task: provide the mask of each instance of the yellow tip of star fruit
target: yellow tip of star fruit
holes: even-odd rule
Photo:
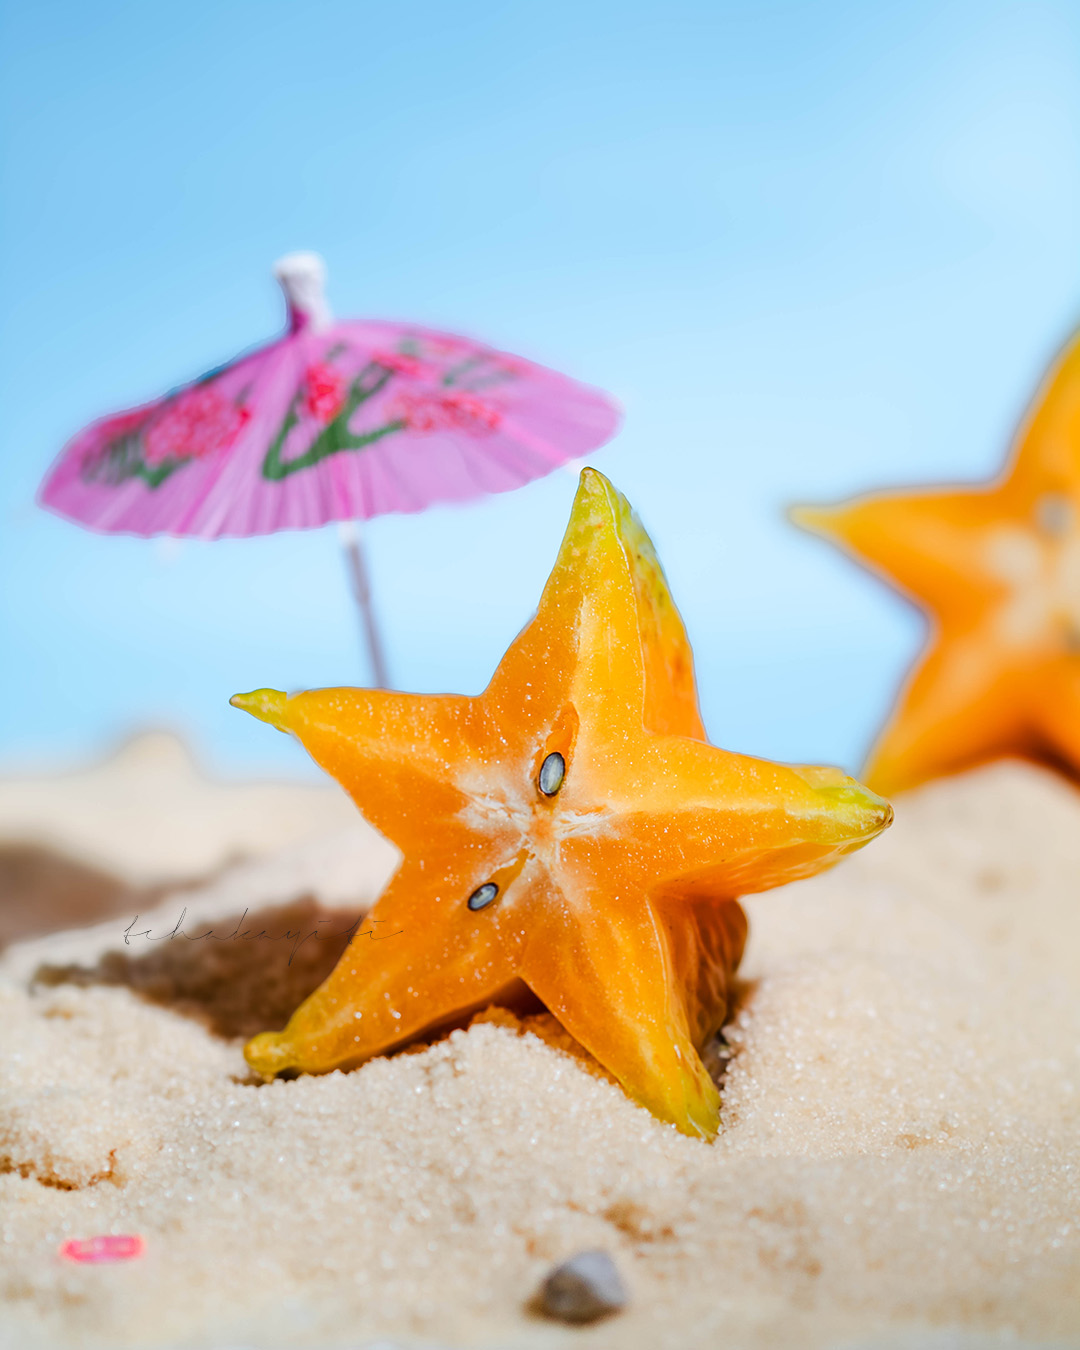
[[[720,1123],[720,1096],[700,1054],[728,1017],[731,984],[745,945],[746,918],[736,898],[818,873],[880,833],[892,818],[888,803],[837,769],[776,764],[710,746],[700,719],[691,647],[651,541],[623,496],[598,471],[584,470],[568,525],[535,616],[512,643],[483,693],[475,697],[339,688],[286,695],[266,688],[235,697],[232,703],[298,738],[316,761],[342,783],[370,823],[399,848],[403,862],[329,977],[295,1012],[284,1029],[257,1035],[244,1051],[253,1069],[268,1077],[287,1069],[313,1073],[352,1068],[493,1005],[512,1006],[531,993],[638,1104],[691,1137],[713,1138]]]
[[[787,516],[794,524],[808,532],[829,537],[834,531],[838,518],[842,513],[842,508],[799,504],[788,507]]]
[[[285,709],[289,698],[284,692],[267,688],[263,688],[244,694],[237,694],[231,697],[230,704],[273,726],[282,731],[286,730]]]
[[[846,837],[849,852],[863,846],[891,825],[894,817],[893,807],[887,800],[841,770],[830,766],[814,766],[792,765],[792,769],[812,788],[834,817],[838,830]]]
[[[245,1056],[252,1069],[266,1079],[272,1079],[277,1072],[290,1066],[288,1047],[278,1033],[264,1032],[254,1037],[245,1047]]]

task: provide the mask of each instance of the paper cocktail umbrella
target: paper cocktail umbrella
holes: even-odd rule
[[[864,771],[869,784],[887,794],[1003,756],[1015,755],[1046,763],[1080,778],[1080,338],[1074,338],[1049,372],[1022,425],[1005,472],[990,484],[878,493],[831,508],[796,508],[795,522],[829,538],[886,579],[926,612],[931,624],[928,644],[908,680]]]
[[[275,265],[289,308],[289,330],[283,337],[140,408],[95,422],[69,442],[43,484],[40,501],[49,509],[96,530],[147,536],[162,534],[203,538],[252,535],[367,519],[388,512],[417,512],[434,503],[461,501],[518,487],[606,442],[617,428],[618,412],[607,396],[544,367],[461,337],[406,324],[371,320],[333,321],[323,294],[325,267],[316,254],[293,254]],[[366,573],[356,533],[347,540],[355,590],[365,620],[378,685],[387,681],[368,600]]]

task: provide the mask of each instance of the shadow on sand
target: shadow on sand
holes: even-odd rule
[[[291,903],[214,921],[213,926],[184,918],[177,929],[147,936],[145,926],[137,921],[128,926],[126,948],[105,952],[93,966],[42,964],[35,973],[34,984],[49,987],[65,984],[123,986],[154,1003],[198,1020],[219,1037],[244,1039],[263,1031],[281,1028],[298,1005],[328,976],[348,944],[351,933],[363,926],[356,912],[328,911],[309,896]],[[182,897],[178,897],[178,916],[182,907]]]

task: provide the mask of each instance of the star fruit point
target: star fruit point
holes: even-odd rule
[[[237,694],[230,698],[230,705],[249,713],[257,719],[284,730],[285,709],[289,698],[283,691],[266,688],[245,693]]]
[[[602,474],[584,470],[567,529],[535,617],[514,640],[482,695],[466,697],[341,688],[285,696],[269,689],[239,696],[233,703],[298,737],[317,763],[337,777],[370,822],[400,848],[402,863],[332,973],[279,1032],[266,1031],[248,1043],[248,1063],[267,1078],[284,1069],[315,1073],[347,1068],[466,1023],[485,1006],[545,1007],[639,1106],[690,1136],[711,1139],[719,1126],[720,1097],[700,1054],[725,1021],[747,928],[737,896],[817,873],[879,834],[892,819],[889,804],[837,769],[780,765],[720,750],[707,742],[697,705],[691,648],[650,540],[627,503]]]
[[[800,528],[817,535],[828,538],[833,538],[838,522],[845,513],[847,502],[828,506],[799,504],[788,507],[786,514],[789,520]]]

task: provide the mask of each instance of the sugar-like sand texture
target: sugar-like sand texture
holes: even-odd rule
[[[288,940],[122,940],[126,919],[21,943],[0,961],[1,1345],[26,1350],[42,1346],[330,1347],[374,1344],[525,1347],[938,1347],[1080,1345],[1080,794],[1032,766],[1003,763],[900,798],[894,830],[829,875],[747,901],[752,930],[730,1042],[721,1134],[710,1146],[658,1123],[575,1055],[505,1017],[482,1020],[431,1045],[353,1071],[258,1085],[247,1076],[240,1037],[278,1018],[327,971],[340,947],[327,935],[305,942],[288,965]],[[265,931],[342,931],[386,878],[387,853],[345,834],[237,867],[142,916],[134,931],[166,934],[186,905],[184,932],[220,929],[246,907]],[[610,1251],[631,1294],[628,1310],[585,1330],[544,1321],[529,1305],[550,1265],[586,1247]],[[63,1240],[111,1232],[143,1235],[145,1255],[124,1265],[72,1265],[57,1254]]]

